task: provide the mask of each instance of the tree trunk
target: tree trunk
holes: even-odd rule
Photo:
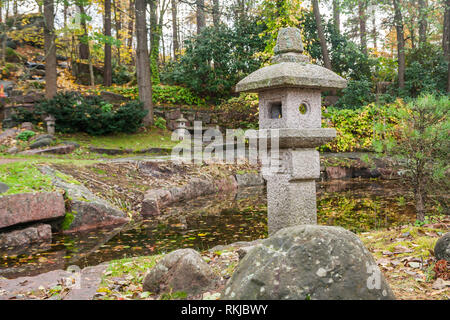
[[[419,10],[419,46],[423,46],[426,42],[427,34],[427,26],[428,28],[427,19],[427,14],[428,4],[426,0],[418,0]]]
[[[64,1],[63,14],[63,20],[64,21],[63,24],[65,29],[67,26],[68,9],[68,2],[66,1]]]
[[[112,53],[111,46],[109,42],[111,35],[111,0],[105,0],[104,5],[105,12],[104,19],[104,35],[108,38],[104,45],[104,72],[103,76],[104,78],[103,85],[106,87],[110,87],[112,84]]]
[[[340,33],[340,5],[339,0],[333,0],[333,23],[338,33]]]
[[[173,54],[175,61],[178,57],[179,51],[178,30],[178,26],[177,22],[178,18],[177,7],[177,0],[173,0],[171,1],[172,5],[172,27],[173,47]]]
[[[417,220],[422,221],[422,223],[425,219],[425,209],[423,196],[421,191],[419,187],[418,189],[415,193],[415,198],[416,216]]]
[[[398,63],[398,72],[399,88],[402,89],[405,87],[405,47],[403,19],[402,17],[401,6],[400,0],[393,0],[394,10],[394,23],[396,28],[397,38]]]
[[[118,42],[119,43],[121,39],[120,30],[122,29],[122,25],[120,17],[119,10],[117,10],[118,2],[117,0],[113,0],[114,17],[114,21],[116,33],[116,39]],[[120,50],[121,46],[116,46],[117,61],[117,65],[121,65],[121,54]],[[104,0],[106,1],[108,0]]]
[[[159,60],[159,48],[160,44],[161,30],[160,26],[158,22],[157,7],[157,0],[151,0],[150,3],[150,59],[151,75],[153,84],[159,84],[160,80],[159,79],[159,70],[158,66]]]
[[[132,49],[133,42],[134,24],[134,0],[130,0],[129,5],[129,14],[128,33],[128,44],[127,42],[128,49]]]
[[[3,65],[7,64],[6,63],[6,56],[7,40],[7,36],[6,32],[3,31],[2,34],[1,42],[2,46],[2,57],[1,57]]]
[[[213,6],[212,11],[213,23],[216,28],[220,23],[220,9],[219,0],[213,0]]]
[[[46,81],[45,90],[45,98],[50,99],[54,97],[57,91],[57,71],[56,46],[55,41],[54,18],[54,5],[53,0],[44,0],[44,38],[45,60],[45,83]]]
[[[205,8],[205,1],[203,0],[196,0],[196,10],[197,30],[197,34],[200,34],[202,30],[206,27]]]
[[[79,46],[79,58],[82,59],[89,59],[90,53],[89,46],[86,39],[88,35],[87,28],[86,20],[84,16],[85,16],[85,11],[83,5],[79,4],[78,6],[81,16],[82,14],[81,21],[81,26],[84,32],[84,34],[80,37],[79,38],[80,41]]]
[[[376,23],[376,9],[377,8],[373,7],[372,16],[372,37],[373,45],[376,51],[377,47],[377,39],[378,33]]]
[[[135,9],[136,31],[137,46],[136,53],[136,62],[137,78],[140,101],[144,104],[144,108],[148,111],[148,115],[144,118],[143,123],[146,127],[153,124],[153,113],[152,90],[151,76],[150,69],[147,37],[146,16],[146,0],[135,0]]]
[[[448,57],[450,53],[450,24],[450,1],[446,0],[446,2],[444,2],[444,11],[443,32],[443,36],[442,41],[443,51],[445,56]]]
[[[318,35],[321,47],[324,63],[325,68],[329,69],[330,70],[332,69],[331,64],[331,60],[330,60],[326,41],[322,25],[320,12],[319,9],[318,0],[312,0],[313,5],[313,9],[316,23]]]
[[[444,13],[444,23],[443,42],[443,46],[444,54],[447,59],[448,63],[447,92],[450,93],[450,0],[446,0],[445,5],[446,5]]]
[[[360,42],[362,52],[367,55],[367,40],[366,21],[367,23],[366,9],[367,5],[366,0],[359,0],[358,3],[359,24]]]
[[[92,55],[89,55],[88,62],[90,78],[91,87],[95,87],[95,79],[93,65],[92,59]],[[89,50],[90,48],[90,41],[88,44]]]

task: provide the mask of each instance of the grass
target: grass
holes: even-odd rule
[[[429,300],[449,300],[449,289],[435,290],[432,287],[435,280],[435,274],[433,270],[435,265],[435,260],[433,256],[433,251],[436,243],[440,236],[449,231],[445,228],[441,229],[434,228],[429,226],[419,227],[410,225],[383,230],[375,231],[360,234],[359,236],[365,245],[372,254],[379,265],[397,298],[403,300],[416,300],[420,299]],[[417,263],[415,267],[412,267],[409,262]]]
[[[406,226],[401,228],[377,231],[361,234],[360,236],[365,245],[372,249],[376,258],[381,258],[383,255],[383,251],[389,251],[394,253],[399,246],[407,248],[413,252],[397,253],[396,255],[398,259],[406,256],[420,258],[424,259],[429,258],[439,237],[445,233],[445,230],[427,228],[425,227]],[[400,235],[408,235],[407,237],[403,237]]]
[[[97,291],[97,293],[102,296],[98,299],[105,300],[120,300],[129,298],[140,299],[147,299],[151,294],[147,292],[143,292],[142,285],[145,274],[156,265],[156,263],[163,257],[160,255],[156,255],[154,256],[148,256],[111,261],[103,276],[101,284]]]
[[[86,134],[61,134],[57,135],[58,141],[73,141],[78,143],[83,147],[87,147],[92,146],[113,149],[131,149],[135,151],[138,151],[151,148],[170,148],[176,145],[178,142],[171,141],[171,131],[163,130],[157,128],[153,128],[147,132],[132,134],[119,134],[104,136],[90,136]]]
[[[72,166],[82,166],[96,163],[96,161],[88,160],[60,159],[50,159],[37,156],[27,156],[26,158],[16,157],[17,162],[14,162],[0,165],[0,182],[4,183],[9,186],[10,189],[2,195],[9,195],[21,193],[48,192],[56,191],[56,189],[53,185],[50,176],[41,173],[38,168],[39,165],[52,163],[57,164],[63,164],[68,163]],[[57,171],[56,176],[67,183],[80,185],[82,184],[71,176]]]
[[[0,182],[4,183],[10,187],[8,191],[1,195],[8,195],[20,193],[47,192],[54,191],[54,188],[51,182],[51,178],[41,173],[32,163],[17,162],[3,165],[0,165]]]

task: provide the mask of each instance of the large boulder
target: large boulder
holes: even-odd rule
[[[249,300],[303,300],[307,299],[322,300],[358,300],[395,299],[394,295],[371,255],[356,235],[340,227],[330,227],[311,225],[303,225],[283,229],[264,241],[249,252],[242,260],[225,288],[224,299]]]
[[[41,139],[37,141],[32,143],[30,146],[31,149],[36,149],[49,146],[53,143],[53,140],[49,139]]]
[[[129,222],[129,218],[124,212],[107,201],[95,195],[88,189],[84,186],[78,183],[64,179],[59,175],[57,171],[47,166],[43,166],[39,168],[42,173],[49,175],[52,179],[53,185],[66,191],[66,195],[71,199],[71,212],[66,217],[63,227],[65,232],[74,232],[90,230],[109,226],[122,225]]]
[[[152,293],[177,292],[184,292],[191,295],[199,294],[212,288],[216,283],[217,278],[207,263],[203,259],[199,253],[191,249],[180,249],[167,255],[145,276],[143,286],[144,290]]]
[[[51,230],[51,226],[46,224],[39,224],[24,229],[18,230],[2,233],[0,233],[0,249],[4,250],[16,248],[30,245],[36,243],[47,241],[51,242],[52,234]]]
[[[50,220],[64,217],[65,213],[65,205],[63,196],[61,194],[53,192],[54,193],[29,193],[0,196],[0,228],[3,228],[19,224],[34,222],[45,220]]]
[[[449,262],[450,262],[450,232],[448,233],[447,233],[437,241],[436,245],[434,250],[435,256],[438,260],[445,260]]]

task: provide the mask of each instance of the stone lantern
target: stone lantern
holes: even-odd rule
[[[346,80],[329,70],[310,63],[309,58],[303,54],[303,47],[300,30],[296,28],[285,28],[280,30],[275,49],[275,56],[272,60],[272,65],[260,69],[250,75],[237,84],[236,92],[257,92],[259,96],[259,119],[260,129],[258,133],[259,143],[267,145],[270,163],[263,163],[263,175],[267,182],[268,218],[269,234],[273,234],[280,229],[296,225],[317,224],[316,189],[315,181],[320,175],[320,160],[319,153],[316,148],[333,140],[336,136],[335,130],[330,128],[321,128],[321,90],[346,88]],[[273,141],[278,141],[275,146]]]
[[[49,115],[43,120],[46,122],[47,128],[47,133],[51,135],[54,135],[55,133],[55,122],[56,120],[53,115]]]
[[[184,117],[182,114],[180,118],[176,120],[176,131],[178,135],[179,140],[182,141],[184,140],[186,131],[187,131],[187,124],[188,120],[184,118]]]

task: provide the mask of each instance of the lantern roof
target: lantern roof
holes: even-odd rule
[[[272,60],[272,65],[260,69],[252,73],[237,84],[236,89],[237,92],[257,92],[270,89],[279,88],[293,88],[318,89],[322,90],[333,89],[341,89],[347,87],[347,81],[332,71],[323,67],[310,63],[309,58],[303,54],[303,47],[300,30],[297,28],[285,28],[280,30],[275,48],[275,56]]]
[[[188,120],[183,117],[185,116],[181,116],[181,117],[174,121],[179,122],[187,122]]]

